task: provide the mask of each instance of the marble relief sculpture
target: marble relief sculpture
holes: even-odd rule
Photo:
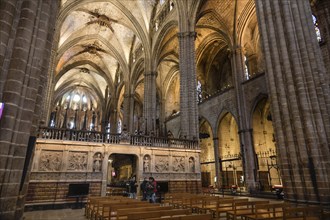
[[[156,172],[165,172],[169,170],[169,160],[167,156],[157,156],[155,162],[156,160],[155,168]]]
[[[69,155],[68,166],[68,170],[83,171],[87,169],[87,153],[83,152],[70,152]]]
[[[178,172],[184,172],[185,170],[185,166],[184,157],[173,157],[173,171]]]
[[[62,160],[62,152],[50,151],[42,151],[40,158],[39,167],[39,171],[60,171]]]

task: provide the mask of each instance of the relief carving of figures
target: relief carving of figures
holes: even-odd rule
[[[189,160],[189,172],[190,172],[194,173],[195,171],[195,159],[192,157],[190,157]]]
[[[145,155],[143,159],[143,172],[150,172],[150,165],[151,159],[149,155]]]
[[[156,172],[165,172],[169,170],[169,160],[167,156],[158,156],[155,161],[156,161],[155,168]]]
[[[87,168],[87,153],[79,152],[70,152],[69,156],[68,165],[68,170],[77,170],[75,171],[86,170]]]
[[[50,151],[42,151],[41,153],[39,165],[39,171],[60,171],[62,160],[62,152]]]
[[[173,171],[178,172],[184,172],[185,170],[185,166],[184,157],[173,157]]]
[[[102,158],[103,158],[101,153],[96,153],[93,157],[93,171],[96,172],[100,172],[102,167]]]

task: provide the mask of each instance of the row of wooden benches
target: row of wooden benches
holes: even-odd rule
[[[271,219],[278,220],[282,219],[309,220],[321,220],[330,219],[329,213],[325,214],[320,206],[307,206],[297,207],[292,203],[287,203],[281,202],[271,203],[267,200],[250,200],[247,198],[210,196],[196,195],[183,193],[181,194],[167,194],[164,200],[165,204],[171,206],[178,208],[189,208],[193,211],[199,213],[212,213],[215,218],[222,219],[220,218],[231,220],[241,219],[248,220],[258,220]]]
[[[174,219],[194,219],[203,220],[215,218],[233,219],[257,220],[272,219],[276,220],[281,219],[314,220],[328,218],[322,212],[321,207],[295,207],[291,204],[287,203],[270,203],[266,200],[256,201],[250,201],[244,198],[240,198],[211,196],[188,194],[180,194],[167,194],[162,205],[149,203],[118,196],[89,198],[86,205],[85,214],[88,218],[93,220],[128,219],[156,219],[158,218],[165,219],[169,218]]]
[[[92,197],[88,199],[85,210],[85,214],[88,219],[95,220],[125,219],[133,220],[140,219],[156,219],[161,218],[162,220],[167,219],[178,219],[186,220],[190,219],[195,220],[207,220],[212,219],[212,214],[196,214],[192,215],[191,209],[175,209],[170,206],[161,206],[158,204],[154,204],[125,197],[112,196],[110,197]]]

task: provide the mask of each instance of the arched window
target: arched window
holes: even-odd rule
[[[313,22],[316,34],[316,35],[318,42],[321,42],[322,40],[321,34],[320,30],[318,26],[318,22],[316,16],[312,15]]]
[[[247,57],[245,55],[244,58],[244,72],[245,78],[247,81],[250,77],[247,63],[248,63]]]
[[[198,102],[201,102],[202,100],[202,86],[200,81],[198,81],[197,86],[197,92]]]

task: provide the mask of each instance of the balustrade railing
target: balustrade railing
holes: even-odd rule
[[[116,134],[103,132],[83,130],[77,130],[60,128],[40,127],[38,137],[39,139],[58,140],[76,141],[89,142],[104,143],[113,144],[127,144],[135,146],[146,146],[164,148],[171,148],[194,149],[199,149],[198,142],[197,140],[180,139],[157,137],[151,136],[135,135],[131,135],[127,133]]]

